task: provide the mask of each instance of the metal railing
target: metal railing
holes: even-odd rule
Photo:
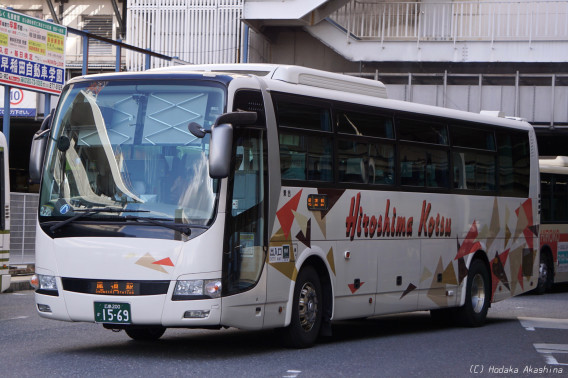
[[[352,1],[329,17],[354,38],[386,41],[422,40],[437,41],[522,41],[545,40],[564,40],[568,38],[568,1],[482,1],[430,2],[390,2]]]

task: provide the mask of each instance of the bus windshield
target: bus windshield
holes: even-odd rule
[[[101,218],[131,217],[137,212],[136,216],[207,226],[214,218],[218,194],[217,181],[210,178],[208,170],[209,134],[204,138],[196,138],[187,130],[188,123],[195,122],[208,130],[223,111],[225,104],[225,90],[219,83],[172,80],[119,80],[79,82],[71,85],[63,92],[54,120],[45,164],[40,201],[40,221],[64,220],[83,212],[90,212],[84,219]],[[92,211],[106,207],[112,211]]]

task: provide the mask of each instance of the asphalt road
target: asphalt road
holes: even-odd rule
[[[123,332],[115,333],[95,324],[58,322],[40,318],[35,312],[32,291],[0,294],[0,377],[36,377],[42,375],[53,377],[79,376],[86,377],[370,377],[406,377],[519,376],[568,377],[568,285],[561,285],[554,292],[540,296],[525,295],[494,304],[490,310],[487,324],[480,328],[441,327],[433,325],[427,312],[421,312],[334,323],[333,337],[324,339],[311,349],[295,350],[282,348],[272,331],[206,330],[169,329],[158,342],[134,342]]]

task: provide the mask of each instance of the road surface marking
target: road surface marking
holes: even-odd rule
[[[18,316],[16,317],[4,319],[0,319],[0,322],[7,321],[15,320],[24,319],[28,318],[28,316]]]
[[[539,318],[529,317],[517,317],[523,327],[528,331],[533,331],[537,328],[556,329],[568,329],[568,319]]]
[[[537,344],[533,344],[538,353],[541,353],[545,359],[546,363],[549,365],[553,365],[568,366],[568,363],[563,363],[559,362],[552,354],[568,354],[568,344],[552,344],[541,343]]]

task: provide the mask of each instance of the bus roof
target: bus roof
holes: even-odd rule
[[[276,80],[288,83],[333,90],[350,93],[364,95],[381,98],[387,98],[387,93],[385,85],[379,81],[320,70],[300,66],[288,65],[264,64],[210,64],[206,65],[183,65],[158,68],[149,70],[153,72],[160,71],[172,72],[189,71],[198,71],[231,73],[250,74],[258,76],[264,76],[270,79]]]
[[[553,159],[539,159],[540,172],[549,173],[568,174],[568,156],[558,156]]]
[[[531,125],[524,120],[505,117],[500,113],[483,111],[482,114],[430,105],[392,99],[388,99],[385,85],[379,81],[293,65],[263,64],[233,64],[181,65],[157,68],[139,72],[98,74],[74,78],[69,82],[92,79],[105,80],[121,77],[138,78],[155,78],[164,75],[173,77],[191,75],[202,75],[206,77],[224,77],[225,79],[243,77],[252,75],[261,77],[271,83],[269,87],[271,90],[357,103],[369,106],[376,106],[401,111],[451,119],[458,119],[471,122],[483,123],[521,129],[532,129]]]

